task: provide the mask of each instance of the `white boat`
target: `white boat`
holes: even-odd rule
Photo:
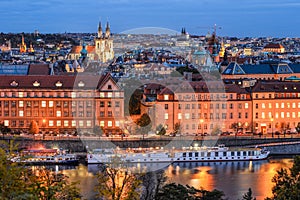
[[[16,162],[20,163],[37,165],[41,164],[45,165],[50,164],[76,164],[80,161],[79,160],[75,154],[71,154],[66,152],[66,151],[55,149],[29,149],[21,152],[20,155],[16,156],[11,159],[12,162]]]
[[[222,145],[217,146],[219,147],[184,147],[181,149],[170,149],[166,150],[161,148],[146,148],[122,149],[118,148],[114,149],[95,149],[91,152],[87,154],[87,163],[90,164],[107,163],[111,163],[116,161],[120,161],[126,163],[140,163],[175,162],[194,162],[221,161],[238,161],[255,160],[259,160],[266,159],[270,152],[260,148],[229,148]]]

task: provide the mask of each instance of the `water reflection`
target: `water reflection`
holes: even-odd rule
[[[218,189],[224,191],[226,198],[235,200],[237,199],[241,199],[244,193],[251,187],[255,197],[259,200],[271,195],[272,184],[271,179],[280,168],[287,168],[291,167],[293,163],[291,158],[276,158],[262,161],[225,162],[204,162],[178,163],[174,163],[164,168],[169,182],[174,182],[184,184],[188,184],[197,188],[203,187],[205,189],[209,190]],[[84,199],[93,199],[94,195],[94,188],[96,183],[95,176],[99,169],[97,165],[80,165],[73,168],[66,169],[62,169],[63,173],[70,177],[70,181],[79,181],[82,194],[83,194]],[[138,169],[143,169],[145,165],[140,165]]]

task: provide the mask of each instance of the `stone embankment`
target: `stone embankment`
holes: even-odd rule
[[[300,154],[300,138],[250,138],[228,137],[224,137],[212,139],[207,139],[197,138],[196,140],[192,138],[188,139],[184,138],[179,138],[163,138],[153,139],[149,138],[145,139],[117,138],[110,139],[106,138],[96,139],[97,138],[90,139],[86,139],[75,138],[56,140],[37,140],[22,138],[11,138],[1,139],[7,142],[11,140],[15,144],[20,148],[38,148],[42,147],[49,148],[55,148],[68,149],[72,152],[85,152],[92,149],[99,148],[114,148],[118,147],[123,148],[154,147],[170,148],[184,146],[192,146],[196,145],[201,146],[210,146],[220,144],[224,144],[229,147],[232,146],[241,146],[239,147],[248,146],[267,146],[267,149],[271,151],[271,154]]]

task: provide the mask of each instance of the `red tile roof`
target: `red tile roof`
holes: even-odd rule
[[[75,54],[80,54],[81,50],[82,50],[82,46],[73,46],[70,53]],[[94,53],[95,51],[95,46],[86,46],[86,51],[87,49],[88,53]]]
[[[28,75],[49,75],[50,73],[49,65],[47,64],[30,64],[29,67],[28,71]]]

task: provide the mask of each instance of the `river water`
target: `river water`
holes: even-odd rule
[[[188,184],[197,188],[202,187],[207,190],[217,189],[223,191],[229,200],[233,200],[242,199],[243,194],[247,192],[248,188],[252,188],[253,194],[257,200],[260,200],[272,195],[271,191],[273,184],[271,181],[272,178],[280,168],[289,168],[292,166],[293,162],[292,158],[284,157],[272,157],[267,160],[260,161],[224,162],[207,162],[175,163],[165,167],[164,169],[168,178],[167,182],[174,182],[182,184]],[[87,166],[83,165],[77,166],[69,166],[62,171],[69,177],[71,181],[79,181],[82,194],[84,199],[93,199],[94,194],[94,188],[96,183],[95,176],[97,169],[97,165],[91,165]],[[55,166],[56,170],[62,170],[57,166]]]

